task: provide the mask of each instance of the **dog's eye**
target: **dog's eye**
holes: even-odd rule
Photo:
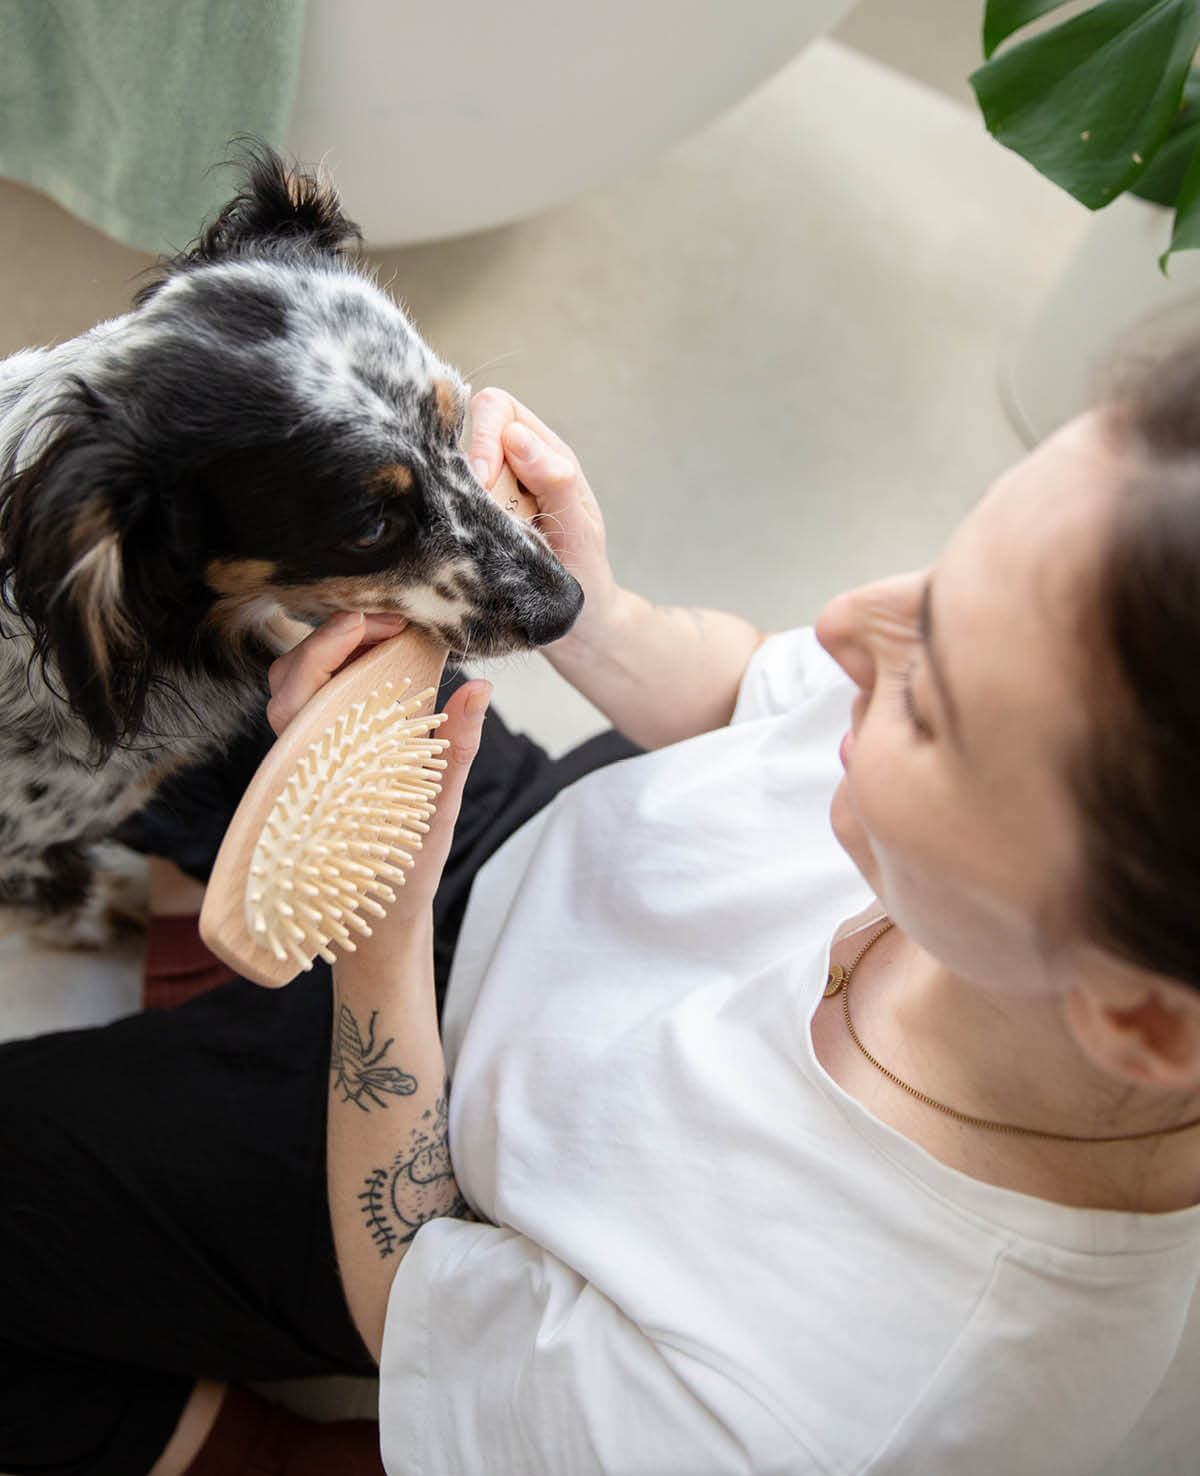
[[[356,549],[369,549],[378,545],[385,538],[391,527],[389,519],[381,513],[364,533],[350,541],[349,546]]]

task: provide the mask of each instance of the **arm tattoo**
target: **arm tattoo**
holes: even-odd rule
[[[420,1226],[435,1217],[475,1218],[458,1191],[449,1157],[447,1127],[448,1095],[444,1093],[433,1110],[424,1113],[425,1126],[414,1130],[408,1146],[397,1154],[390,1166],[378,1166],[370,1172],[358,1197],[369,1233],[381,1258],[387,1258],[412,1240]]]
[[[352,1102],[363,1111],[369,1111],[368,1102],[386,1107],[387,1103],[381,1093],[406,1096],[416,1091],[418,1083],[415,1078],[396,1067],[381,1064],[395,1039],[391,1036],[377,1049],[375,1043],[375,1023],[377,1012],[372,1012],[368,1022],[366,1041],[353,1014],[345,1004],[340,1004],[331,1052],[331,1069],[334,1074],[334,1088],[341,1088],[343,1101]]]

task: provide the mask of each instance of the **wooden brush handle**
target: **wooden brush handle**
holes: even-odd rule
[[[538,510],[537,504],[533,498],[517,479],[508,464],[504,461],[500,474],[489,494],[505,510],[524,521],[530,521]]]
[[[277,959],[272,950],[252,938],[245,921],[245,890],[254,851],[275,802],[305,751],[348,709],[390,680],[398,689],[410,677],[409,695],[438,686],[448,651],[415,630],[408,629],[374,646],[332,677],[312,698],[271,747],[242,798],[226,832],[211,874],[199,920],[200,935],[208,949],[241,975],[265,986],[287,985],[300,971],[293,959]],[[421,715],[433,711],[436,696],[432,695],[419,708]]]

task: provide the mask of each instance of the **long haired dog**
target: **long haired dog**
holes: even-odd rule
[[[243,189],[192,247],[165,264],[128,313],[59,346],[19,352],[0,365],[0,905],[11,923],[52,916],[64,941],[96,942],[107,934],[104,842],[121,819],[144,802],[163,773],[225,744],[265,700],[267,666],[310,625],[339,609],[399,612],[456,651],[495,655],[544,643],[565,634],[581,606],[582,592],[535,533],[502,511],[479,487],[458,447],[467,390],[457,374],[433,355],[400,309],[343,255],[358,234],[329,187],[262,148],[250,157]]]

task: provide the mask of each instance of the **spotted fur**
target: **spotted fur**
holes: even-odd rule
[[[400,612],[457,651],[483,655],[526,649],[564,635],[580,608],[582,593],[536,534],[500,510],[474,480],[458,445],[468,392],[457,372],[434,355],[401,309],[344,254],[357,235],[329,187],[262,148],[249,157],[244,188],[190,249],[165,263],[129,312],[59,346],[22,351],[0,364],[0,906],[59,916],[90,938],[96,930],[95,848],[147,797],[167,766],[200,758],[228,741],[265,700],[265,668],[303,630],[338,609]]]

